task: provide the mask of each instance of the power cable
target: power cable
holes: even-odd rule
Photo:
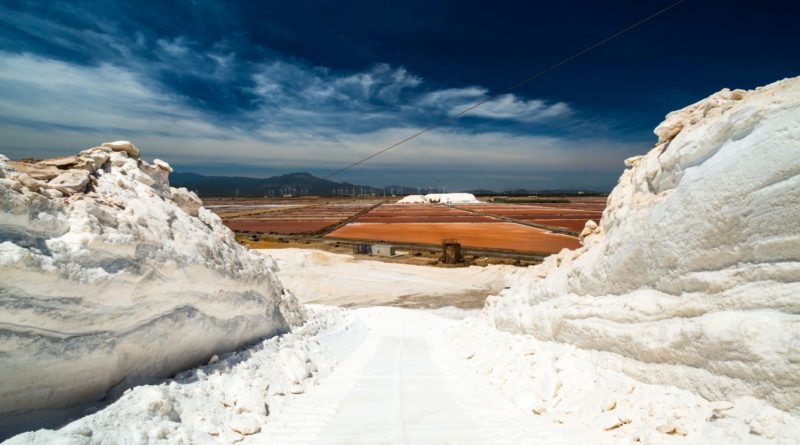
[[[436,122],[430,126],[411,135],[370,155],[348,165],[324,177],[324,179],[329,179],[341,173],[359,165],[382,154],[449,122],[456,120],[465,114],[480,106],[512,91],[549,72],[587,53],[608,42],[637,27],[655,18],[685,2],[687,0],[680,0],[650,15],[580,51],[543,70],[542,70],[519,82],[475,104],[468,107],[454,115],[450,115]]]

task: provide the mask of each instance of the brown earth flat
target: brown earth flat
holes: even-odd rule
[[[602,209],[587,208],[587,206],[596,204],[582,203],[578,204],[567,203],[563,204],[557,204],[563,207],[550,207],[542,205],[495,205],[489,204],[472,206],[471,208],[489,215],[495,215],[512,219],[571,230],[577,232],[581,232],[587,220],[599,221],[602,215]]]
[[[379,207],[378,209],[370,211],[367,215],[370,216],[396,216],[400,215],[407,216],[433,216],[456,215],[454,216],[462,215],[467,216],[473,214],[461,210],[444,208],[440,207],[436,208],[416,210],[411,210],[400,208],[387,209],[383,207]]]
[[[408,212],[401,210],[393,210],[391,211],[372,211],[366,214],[368,216],[383,217],[406,216],[467,216],[472,215],[472,213],[459,211],[418,211]]]
[[[469,223],[492,222],[496,221],[494,218],[475,215],[457,216],[407,216],[403,215],[385,216],[374,217],[369,214],[358,218],[355,222],[362,223]]]
[[[508,215],[503,215],[511,218],[520,219],[582,219],[586,220],[591,219],[599,220],[601,213],[582,212],[580,213],[566,213],[544,214],[530,214]]]
[[[599,213],[595,211],[572,209],[550,208],[541,208],[529,207],[527,208],[476,208],[475,210],[483,213],[500,215],[504,216],[525,215],[585,215]]]
[[[463,246],[503,249],[527,252],[554,253],[564,248],[576,248],[580,246],[579,240],[574,237],[548,232],[537,228],[511,223],[496,222],[492,223],[406,223],[402,224],[380,223],[351,223],[329,234],[332,237],[381,241],[438,244],[444,239],[454,238],[459,240]]]
[[[591,204],[588,203],[584,204],[539,204],[543,207],[562,208],[570,209],[587,210],[596,210],[601,211],[605,209],[606,205],[604,204]]]
[[[543,225],[563,228],[577,232],[580,232],[584,227],[587,220],[585,219],[525,219],[524,221]]]
[[[231,221],[256,222],[287,221],[321,221],[325,220],[334,221],[340,221],[351,215],[341,215],[337,216],[323,215],[287,215],[279,214],[277,215],[257,215],[250,217],[246,217],[230,218]]]
[[[313,221],[281,221],[227,220],[223,223],[230,229],[236,231],[289,234],[295,234],[315,232],[336,223],[336,220]]]

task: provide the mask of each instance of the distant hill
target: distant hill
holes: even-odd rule
[[[353,184],[346,182],[337,182],[320,178],[306,172],[293,173],[265,178],[258,178],[231,176],[209,176],[186,172],[170,173],[170,185],[177,187],[185,187],[203,197],[237,196],[244,197],[262,197],[267,196],[278,197],[283,195],[304,196],[353,196],[374,194],[382,196],[382,194],[400,196],[412,194],[425,194],[429,192],[426,188],[418,192],[418,188],[395,185],[380,187]],[[485,188],[465,191],[478,196],[577,195],[578,190],[531,190],[522,189],[497,192]],[[591,196],[600,194],[592,191],[585,191],[580,194]],[[430,192],[437,193],[436,189]]]
[[[495,191],[487,189],[474,189],[472,190],[467,190],[463,192],[466,193],[470,193],[476,196],[489,196],[498,194]]]
[[[371,194],[382,195],[384,188],[331,181],[317,177],[307,172],[294,173],[264,178],[239,177],[235,176],[207,176],[194,173],[185,173],[175,172],[170,175],[170,184],[175,187],[185,187],[203,197],[222,196],[256,197],[289,195],[298,196],[348,196],[364,194]],[[417,192],[415,188],[397,186],[386,186],[386,193],[400,195]]]

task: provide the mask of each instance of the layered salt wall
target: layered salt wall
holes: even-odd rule
[[[101,399],[111,386],[142,378],[163,377],[205,361],[215,353],[232,350],[259,338],[288,330],[304,321],[301,308],[274,277],[275,264],[240,247],[218,217],[203,207],[197,196],[186,190],[169,187],[169,165],[157,159],[152,166],[140,158],[138,148],[122,140],[82,151],[80,155],[37,162],[14,162],[0,156],[0,386],[0,415],[64,407],[83,401]]]
[[[640,380],[693,390],[709,400],[729,400],[750,395],[794,414],[800,413],[800,78],[792,78],[750,91],[725,89],[689,107],[669,114],[655,130],[659,142],[645,155],[625,160],[626,168],[611,195],[599,225],[589,222],[583,233],[584,247],[574,251],[563,251],[528,271],[516,284],[488,302],[486,310],[500,329],[531,334],[539,339],[566,343],[597,352],[597,363],[612,366]]]

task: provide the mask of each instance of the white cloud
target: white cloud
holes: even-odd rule
[[[395,104],[402,94],[413,90],[422,84],[420,77],[409,74],[405,68],[394,68],[386,64],[376,65],[366,71],[344,75],[336,74],[325,68],[310,68],[281,61],[275,61],[258,67],[252,76],[255,87],[251,90],[260,97],[266,106],[272,102],[283,103],[292,102],[291,98],[302,101],[303,106],[310,102],[317,106],[332,105],[336,106],[347,105],[353,108],[368,108],[377,103]]]
[[[558,102],[550,105],[541,100],[522,100],[511,94],[505,94],[494,99],[471,111],[472,115],[485,117],[495,119],[513,119],[528,122],[532,122],[559,117],[566,117],[571,111],[568,105],[562,102]],[[455,107],[451,109],[451,113],[458,113],[461,109]]]
[[[513,94],[503,94],[469,111],[468,115],[500,120],[514,120],[524,122],[534,122],[566,117],[571,113],[571,109],[566,103],[558,102],[551,104],[539,99],[527,100],[521,99]],[[455,115],[472,106],[490,98],[488,90],[478,87],[468,87],[466,88],[453,88],[430,92],[422,96],[418,103],[423,106],[445,110],[451,115]]]
[[[237,54],[236,49],[245,50],[235,35],[210,45],[182,36],[155,38],[154,29],[134,26],[123,18],[105,21],[66,1],[49,6],[60,14],[23,13],[0,7],[0,25],[46,40],[53,53],[76,58],[75,63],[31,55],[0,51],[0,151],[12,157],[64,155],[109,139],[133,139],[149,157],[160,157],[179,164],[221,164],[295,168],[338,168],[398,141],[432,123],[490,97],[491,92],[478,85],[434,90],[423,78],[403,68],[380,63],[358,72],[341,72],[277,56],[267,48],[259,48],[262,60],[255,62]],[[546,136],[534,134],[532,123],[572,128],[579,122],[569,104],[505,94],[471,111],[468,125],[436,129],[368,163],[367,168],[442,169],[472,168],[477,171],[509,172],[527,168],[566,170],[584,169],[617,171],[620,160],[639,151],[612,140],[582,140],[574,136]],[[219,15],[225,15],[225,6],[213,6]],[[66,17],[70,20],[55,20],[51,17]]]
[[[453,107],[454,103],[462,103],[471,101],[476,102],[487,95],[488,91],[484,88],[474,87],[468,87],[464,88],[452,88],[439,90],[428,93],[422,96],[419,100],[419,104],[425,106],[446,109]]]
[[[239,122],[221,121],[189,105],[182,97],[160,89],[141,75],[113,65],[80,66],[48,59],[0,52],[0,134],[4,139],[3,153],[12,157],[66,154],[111,139],[133,139],[148,157],[158,157],[182,165],[223,163],[276,168],[338,168],[417,132],[422,127],[407,120],[401,107],[375,108],[373,102],[411,93],[413,109],[436,108],[445,112],[459,103],[470,103],[487,96],[486,90],[476,87],[419,93],[423,81],[402,69],[379,65],[365,72],[341,76],[324,69],[309,69],[281,61],[264,66],[255,77],[255,91],[262,100],[256,109],[236,115]],[[579,170],[584,169],[618,171],[621,160],[636,152],[611,140],[584,140],[493,131],[474,133],[466,130],[440,129],[416,139],[368,163],[371,168],[472,168],[493,171],[532,169]],[[497,119],[516,119],[562,117],[570,112],[567,106],[523,99],[508,95],[486,104],[482,116]],[[63,151],[55,154],[42,147],[52,147]],[[346,100],[352,109],[340,106]]]
[[[163,51],[168,55],[175,57],[180,57],[184,56],[189,53],[188,40],[184,36],[180,36],[173,39],[158,39],[156,42],[161,49]]]
[[[134,132],[169,132],[178,136],[187,134],[200,133],[210,136],[224,136],[222,130],[206,123],[203,116],[182,103],[180,99],[167,93],[155,90],[129,71],[107,64],[94,67],[85,67],[33,56],[0,53],[0,119],[6,122],[18,122],[38,128],[49,126]],[[7,139],[13,139],[13,135],[6,135]]]

